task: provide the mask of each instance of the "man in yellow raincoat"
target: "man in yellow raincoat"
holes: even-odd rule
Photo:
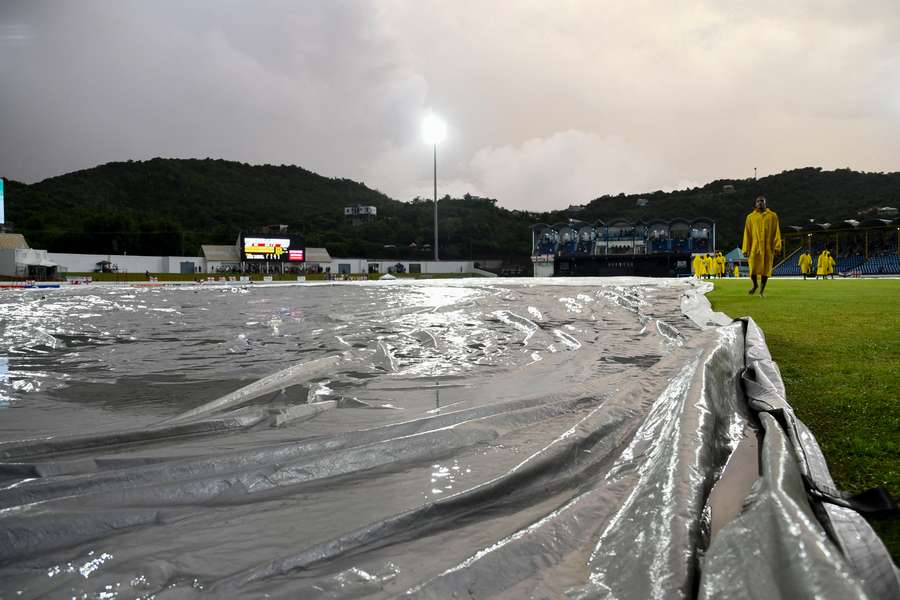
[[[812,260],[810,254],[804,250],[801,254],[798,261],[798,265],[805,280],[811,271]]]
[[[830,275],[833,280],[834,276],[834,268],[836,263],[833,257],[830,253],[831,252],[826,250],[827,256],[827,260],[825,264],[825,275],[828,276]]]
[[[705,275],[703,259],[701,255],[697,254],[692,261],[694,276],[700,279]]]
[[[780,227],[777,215],[766,207],[766,199],[763,195],[755,199],[755,209],[746,218],[743,238],[742,251],[747,257],[753,286],[749,293],[754,294],[758,288],[757,279],[760,278],[760,296],[763,296],[768,278],[771,276],[775,254],[781,250],[781,244]]]
[[[717,277],[722,278],[725,276],[726,262],[724,255],[719,251],[718,251],[715,258],[716,268],[716,273]]]
[[[827,263],[827,250],[823,250],[819,255],[816,262],[816,279],[822,276],[824,280],[825,272],[825,266]]]
[[[709,279],[714,275],[715,270],[715,266],[712,258],[708,253],[703,256],[703,261],[706,278]]]

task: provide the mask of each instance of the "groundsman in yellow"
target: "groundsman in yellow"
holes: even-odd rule
[[[816,278],[817,280],[821,275],[824,279],[827,262],[827,250],[823,250],[819,255],[817,259],[816,266]]]
[[[758,277],[760,281],[760,296],[763,296],[768,278],[771,276],[775,254],[781,250],[780,228],[777,214],[767,208],[765,196],[758,196],[755,201],[755,208],[746,218],[743,237],[742,252],[747,256],[752,284],[749,294],[754,294],[758,286]]]
[[[703,261],[705,274],[708,279],[712,277],[715,273],[715,267],[714,262],[711,256],[708,253],[703,256]]]
[[[722,251],[717,251],[715,259],[717,268],[716,269],[716,273],[719,278],[723,278],[725,276],[726,262],[725,258],[721,252]]]
[[[798,262],[799,267],[805,280],[810,273],[812,261],[810,254],[805,251],[801,253]]]
[[[705,275],[704,266],[704,262],[701,255],[698,254],[694,256],[693,263],[694,276],[699,279]]]
[[[830,252],[826,250],[827,256],[827,260],[825,266],[825,275],[830,275],[833,280],[834,276],[834,268],[836,263]]]

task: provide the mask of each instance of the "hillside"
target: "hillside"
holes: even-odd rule
[[[291,231],[304,234],[308,246],[325,246],[335,256],[413,256],[425,254],[421,247],[433,238],[433,201],[399,202],[358,182],[324,177],[296,166],[252,165],[222,160],[158,159],[112,163],[26,185],[10,180],[7,185],[7,217],[33,246],[54,251],[147,254],[196,254],[201,243],[233,243],[240,231],[256,231],[262,224],[287,223]],[[499,209],[488,199],[465,198],[441,203],[441,244],[443,257],[504,257],[510,254],[527,255],[530,249],[527,231],[529,220],[519,213]],[[342,207],[358,203],[378,207],[378,221],[354,228],[344,219]]]
[[[326,178],[296,166],[255,166],[222,160],[158,159],[112,163],[48,179],[31,185],[8,181],[6,193],[7,217],[34,247],[73,252],[149,254],[196,254],[201,243],[233,243],[240,230],[252,231],[265,224],[286,223],[292,232],[303,233],[309,246],[326,246],[334,256],[427,257],[431,252],[421,248],[433,239],[433,203],[429,200],[398,201],[353,180]],[[557,223],[573,217],[592,222],[596,220],[711,217],[717,221],[719,246],[728,250],[738,243],[743,220],[757,194],[765,194],[784,225],[801,224],[812,218],[832,222],[853,216],[861,209],[877,205],[900,205],[900,173],[887,174],[805,168],[754,180],[717,180],[697,189],[597,198],[580,211],[537,214],[498,208],[495,200],[473,197],[440,200],[441,257],[446,258],[499,258],[526,262],[530,247],[529,226],[537,222]],[[357,203],[377,206],[379,217],[374,223],[353,227],[343,217],[343,207]],[[735,193],[723,193],[724,185],[734,185]],[[645,207],[636,206],[638,198],[648,199]]]
[[[828,171],[810,167],[788,171],[754,180],[718,180],[697,188],[666,193],[659,191],[647,194],[597,198],[577,215],[585,221],[608,220],[619,217],[635,220],[707,217],[717,221],[717,241],[720,248],[729,250],[740,244],[744,219],[753,207],[755,196],[766,195],[770,208],[778,214],[782,227],[790,225],[803,225],[809,221],[837,223],[842,220],[855,217],[858,211],[874,206],[900,206],[900,173],[864,173],[843,169]],[[648,200],[646,207],[637,207],[639,197]],[[725,185],[734,186],[734,193],[723,192]]]

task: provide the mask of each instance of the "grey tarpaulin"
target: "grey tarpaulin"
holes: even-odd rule
[[[732,322],[709,309],[700,288],[689,282],[629,279],[576,279],[545,282],[446,282],[247,291],[255,303],[231,294],[217,296],[190,327],[202,339],[248,309],[287,304],[302,289],[307,327],[294,333],[302,347],[294,362],[251,383],[236,381],[220,395],[174,410],[130,428],[104,422],[84,423],[87,433],[68,437],[35,429],[0,445],[0,593],[10,597],[524,598],[891,597],[894,569],[863,519],[841,502],[810,433],[791,415],[778,372],[754,323]],[[752,429],[762,431],[761,474],[740,513],[711,539],[710,494],[742,440]],[[152,308],[154,299],[187,314],[204,301],[199,293],[183,300],[169,292],[133,300]],[[280,320],[270,344],[283,343],[287,318]],[[93,290],[91,315],[104,298]],[[821,498],[807,501],[811,484]]]
[[[844,497],[835,487],[820,449],[813,435],[795,415],[787,401],[779,370],[768,351],[762,332],[751,319],[745,319],[745,331],[747,367],[743,377],[748,403],[758,414],[765,432],[760,460],[762,474],[742,513],[714,539],[704,563],[701,598],[773,598],[810,597],[833,598],[900,598],[900,578],[882,542],[859,513],[841,504]]]

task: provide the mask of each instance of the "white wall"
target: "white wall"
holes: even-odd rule
[[[410,264],[420,264],[421,273],[426,274],[461,273],[474,273],[474,261],[426,261],[386,259],[340,258],[333,257],[330,264],[331,271],[334,275],[340,273],[340,264],[350,264],[350,274],[357,274],[368,273],[369,264],[378,264],[380,273],[387,273],[389,267],[393,267],[399,263],[403,265],[406,273],[410,273]]]
[[[194,262],[194,270],[200,267],[205,271],[212,270],[220,261],[205,261],[203,257],[175,256],[164,257],[156,256],[89,254],[47,253],[47,259],[59,265],[61,271],[74,272],[93,272],[99,261],[108,260],[118,266],[119,272],[140,273],[147,271],[154,273],[180,273],[180,262]],[[352,274],[368,273],[368,265],[373,263],[378,264],[380,273],[387,273],[389,268],[399,263],[403,265],[406,272],[410,272],[410,264],[419,264],[423,274],[459,273],[475,273],[474,261],[428,261],[385,259],[347,258],[332,258],[331,263],[318,263],[326,267],[330,266],[332,274],[339,273],[339,264],[349,264]],[[0,253],[0,266],[4,259]]]
[[[0,274],[10,276],[16,276],[16,249],[2,249],[0,252]]]
[[[181,273],[180,268],[181,262],[193,262],[193,272],[197,273],[199,267],[202,273],[204,266],[204,257],[178,256],[169,256],[167,257],[163,257],[163,267],[167,268],[167,271],[162,271],[160,272],[175,273]]]
[[[69,272],[93,272],[99,261],[108,260],[118,266],[119,272],[140,273],[147,271],[154,273],[180,273],[180,265],[182,261],[193,262],[195,273],[198,266],[203,267],[203,257],[171,257],[127,255],[48,253],[47,258],[51,261],[56,263],[63,269]]]
[[[534,268],[534,277],[553,277],[554,263],[552,262],[534,262],[533,266]]]

